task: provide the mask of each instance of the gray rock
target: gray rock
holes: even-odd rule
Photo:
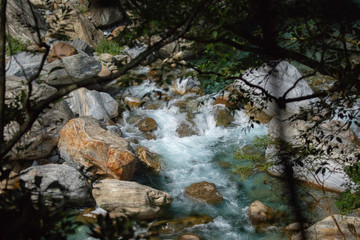
[[[43,56],[42,54],[35,54],[28,52],[21,52],[12,56],[6,66],[6,76],[12,76],[23,77],[28,79],[31,78],[36,75],[40,67],[40,66]]]
[[[109,0],[105,1],[101,0],[92,0],[89,6],[89,14],[94,25],[99,28],[105,28],[113,26],[115,24],[120,22],[124,17],[123,11],[122,10],[120,1],[116,0]]]
[[[316,223],[307,229],[305,231],[306,239],[344,239],[340,233],[334,221],[331,216],[330,216]],[[360,218],[352,216],[344,216],[337,214],[333,214],[341,230],[344,234],[346,239],[358,239],[358,235],[360,231]],[[298,240],[303,239],[301,233],[299,233],[292,236],[290,240]]]
[[[74,204],[78,206],[87,206],[93,204],[93,199],[90,193],[91,186],[83,175],[74,168],[68,165],[64,164],[49,164],[45,165],[34,166],[29,168],[21,172],[20,179],[25,182],[25,187],[29,189],[33,192],[35,200],[39,191],[46,199],[50,200],[54,200],[65,199],[69,203]],[[62,190],[58,188],[53,188],[49,187],[57,181],[61,186]],[[41,183],[38,189],[36,185],[35,177],[41,177]]]
[[[104,179],[95,184],[92,192],[98,206],[110,212],[117,212],[126,214],[128,216],[135,217],[141,219],[153,219],[160,216],[168,205],[172,202],[172,197],[168,193],[161,191],[134,182],[115,180],[117,179]]]
[[[346,129],[346,124],[340,121],[333,120],[319,125],[316,129],[311,129],[315,124],[299,120],[290,122],[280,120],[276,117],[270,121],[268,130],[271,138],[280,138],[296,146],[301,146],[305,144],[305,138],[300,138],[303,134],[307,133],[306,139],[310,142],[310,146],[314,149],[324,151],[323,154],[309,155],[301,159],[304,166],[294,165],[294,173],[295,177],[301,180],[330,189],[335,191],[342,192],[347,189],[348,184],[353,184],[345,172],[344,168],[356,162],[357,156],[360,152],[360,148],[353,143],[355,136],[351,129]],[[279,151],[276,145],[270,144],[266,150],[266,160],[272,162],[276,165],[270,167],[268,170],[272,175],[281,176],[284,171],[282,166],[278,162],[278,155]],[[325,143],[324,139],[328,139],[331,135],[335,136],[332,140]],[[325,172],[320,171],[316,172],[320,168],[325,168]],[[332,150],[329,154],[327,150],[330,145]],[[280,129],[282,129],[283,135],[280,137]],[[322,140],[319,143],[316,138]]]
[[[107,93],[94,90],[91,91],[85,88],[81,88],[74,91],[69,94],[68,102],[70,107],[74,113],[79,115],[80,117],[85,116],[91,116],[98,120],[99,120],[105,123],[109,121],[110,119],[118,116],[118,103]]]
[[[47,26],[45,20],[40,13],[36,10],[34,6],[32,6],[34,10],[34,16],[31,9],[32,3],[26,0],[9,0],[7,4],[6,14],[7,22],[6,27],[7,25],[7,32],[14,37],[21,39],[22,41],[39,42],[36,31],[34,31],[36,26],[39,28],[41,37],[45,35],[47,30]],[[36,19],[37,20],[33,19],[35,14]]]
[[[73,46],[79,51],[85,52],[86,54],[91,55],[94,53],[94,49],[90,46],[84,41],[78,38],[75,39],[71,42],[69,43]]]
[[[95,59],[91,57],[80,54],[78,54],[71,56],[62,58],[51,63],[46,65],[41,72],[40,80],[52,86],[61,86],[65,85],[79,82],[96,76],[101,70],[101,64]]]

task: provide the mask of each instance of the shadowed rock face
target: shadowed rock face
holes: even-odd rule
[[[124,17],[120,1],[116,0],[105,0],[107,1],[99,0],[92,0],[89,6],[89,13],[91,17],[92,21],[96,27],[100,28],[104,28],[112,26],[115,24],[120,22]]]
[[[62,157],[67,161],[74,163],[94,177],[107,177],[125,180],[130,179],[134,173],[135,165],[135,160],[134,155],[128,150],[129,144],[125,139],[120,137],[114,132],[103,129],[95,119],[91,117],[81,117],[69,121],[63,128],[60,133],[60,138],[58,146]]]
[[[68,165],[64,164],[48,164],[44,165],[31,167],[21,172],[20,180],[25,181],[25,187],[33,191],[35,197],[39,191],[40,191],[43,196],[48,199],[60,199],[67,198],[69,203],[74,204],[78,206],[86,206],[93,205],[94,201],[90,194],[91,192],[90,190],[91,186],[83,175],[74,168]],[[48,188],[52,183],[57,182],[61,185],[62,191],[58,188]],[[36,182],[35,177],[41,177],[41,182],[39,188],[36,187]]]
[[[172,201],[172,197],[168,193],[161,191],[136,183],[137,182],[122,181],[115,179],[104,179],[95,184],[92,192],[98,206],[108,211],[115,213],[123,213],[128,216],[135,217],[141,219],[151,219],[159,217],[165,209]]]

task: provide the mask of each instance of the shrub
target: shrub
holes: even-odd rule
[[[8,34],[9,35],[6,35],[7,44],[6,45],[6,52],[7,56],[10,56],[22,51],[25,51],[27,48],[27,44],[26,44],[19,39],[16,38]]]
[[[123,53],[124,47],[119,45],[117,42],[109,40],[103,40],[95,47],[95,51],[101,54],[104,53],[109,53],[113,55],[118,55]]]

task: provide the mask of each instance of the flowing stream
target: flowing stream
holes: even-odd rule
[[[182,96],[178,95],[168,103],[161,106],[155,110],[148,110],[141,108],[124,112],[122,127],[123,136],[128,139],[140,139],[137,145],[143,146],[160,155],[162,162],[162,168],[159,174],[148,176],[138,172],[133,179],[139,182],[170,193],[174,199],[167,217],[172,218],[201,215],[205,214],[210,216],[214,219],[213,223],[198,225],[185,231],[198,234],[207,239],[270,239],[270,235],[276,239],[280,239],[276,232],[260,234],[256,233],[249,220],[247,212],[249,204],[255,200],[260,200],[268,205],[284,211],[288,208],[281,197],[282,193],[281,184],[263,173],[254,174],[246,179],[235,173],[236,165],[241,164],[234,157],[236,150],[245,145],[251,143],[253,136],[267,135],[267,128],[263,125],[256,125],[250,131],[246,130],[249,125],[249,117],[242,111],[235,111],[234,115],[235,119],[229,127],[217,126],[213,114],[213,98],[208,96],[198,97],[193,94]],[[214,205],[198,202],[188,198],[184,193],[184,189],[191,184],[206,181],[215,184],[225,200],[221,204]],[[156,140],[145,140],[139,137],[142,133],[132,125],[137,118],[146,116],[153,118],[157,123],[159,127],[155,130]],[[158,90],[153,83],[146,81],[139,86],[129,88],[126,93],[141,99],[146,93]],[[180,138],[176,130],[182,123],[189,121],[189,115],[191,115],[191,122],[198,135]],[[192,112],[186,111],[177,106],[179,101],[187,103],[188,108],[193,108]],[[172,236],[162,236],[162,239],[172,239]]]

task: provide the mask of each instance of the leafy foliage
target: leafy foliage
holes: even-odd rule
[[[119,55],[123,53],[124,47],[119,45],[117,42],[109,40],[101,40],[98,45],[95,47],[95,51],[101,54],[104,53],[109,53],[113,55]]]
[[[18,53],[22,51],[25,51],[27,48],[27,44],[26,44],[19,39],[18,39],[14,37],[9,34],[7,34],[6,37],[7,40],[6,51],[7,56],[16,55],[14,54]]]

